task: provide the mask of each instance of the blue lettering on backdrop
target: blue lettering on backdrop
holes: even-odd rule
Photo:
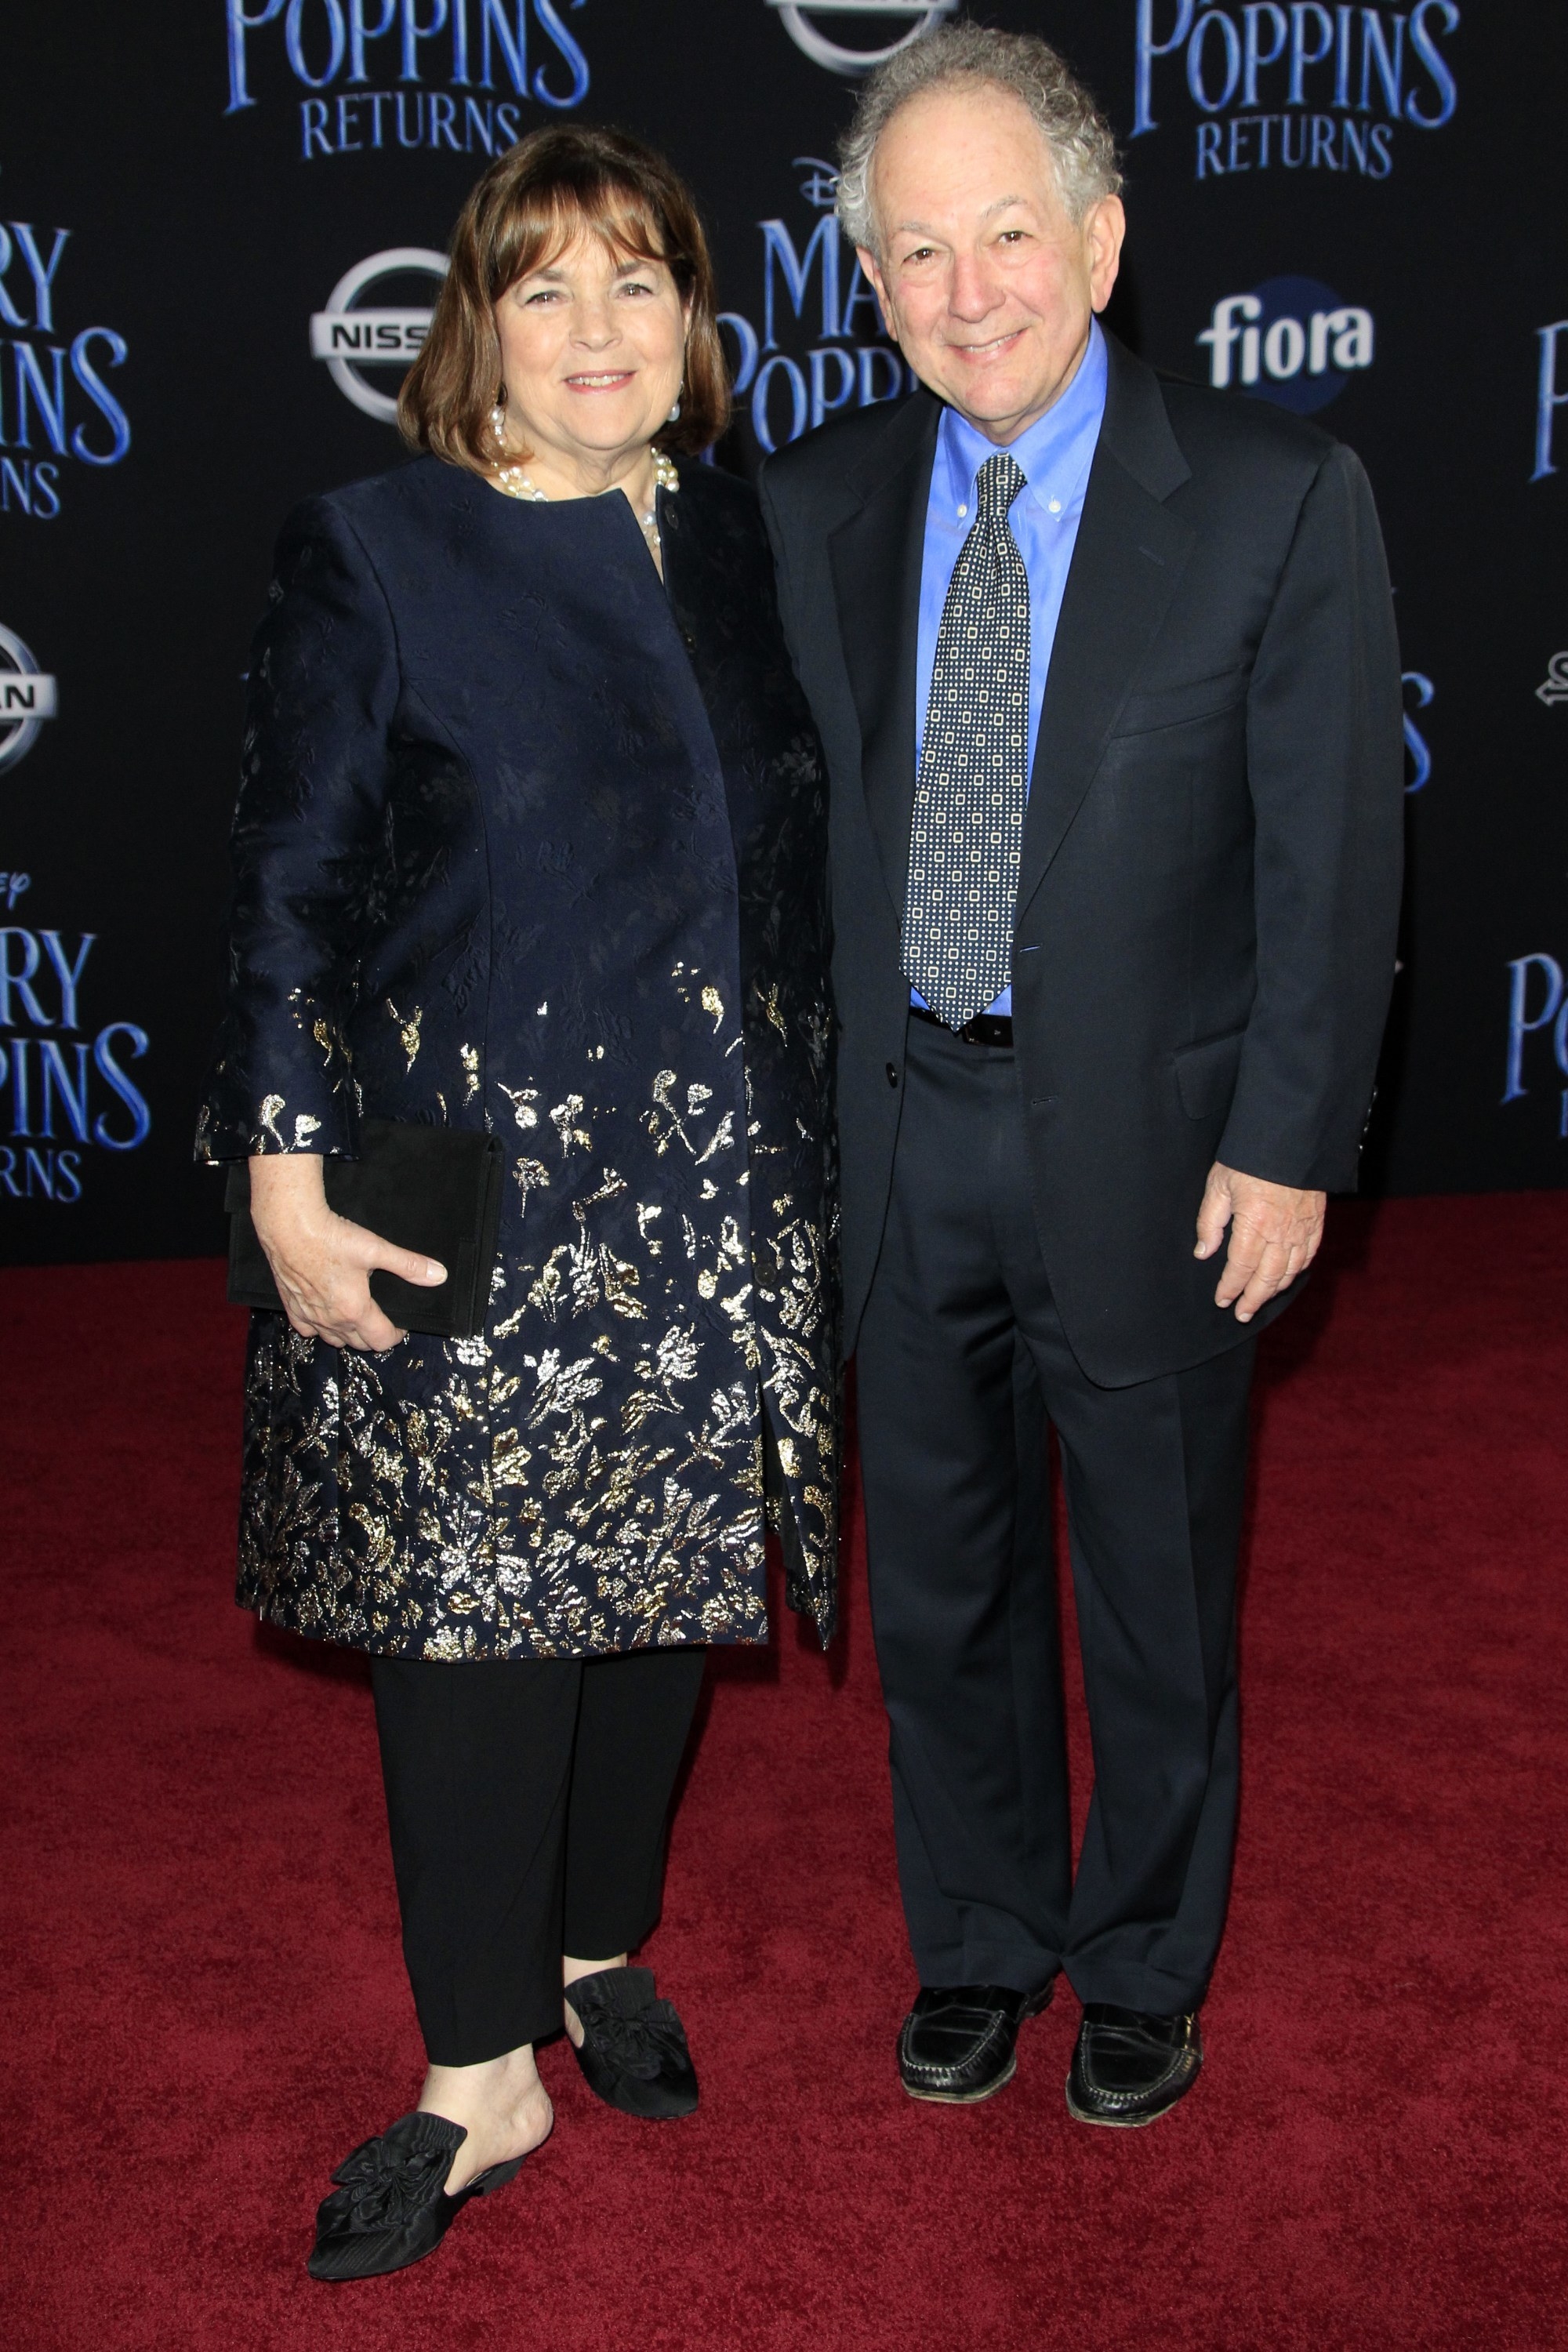
[[[584,7],[586,0],[224,0],[228,67],[228,115],[259,105],[250,84],[257,37],[267,36],[299,88],[312,94],[299,100],[301,160],[403,148],[497,155],[521,135],[521,103],[563,110],[580,106],[591,88],[588,58],[563,16]],[[373,75],[396,87],[369,88]]]
[[[99,468],[118,465],[131,449],[132,429],[126,412],[105,381],[105,372],[121,366],[129,355],[125,338],[105,325],[84,327],[67,341],[52,340],[65,332],[57,317],[56,279],[71,231],[58,227],[42,236],[30,223],[0,221],[0,328],[20,331],[0,338],[0,511],[52,520],[61,510],[60,461],[73,459]]]
[[[1134,138],[1156,131],[1156,66],[1169,58],[1159,103],[1168,105],[1179,60],[1188,99],[1195,112],[1195,179],[1273,168],[1323,170],[1385,179],[1393,170],[1395,125],[1438,131],[1451,120],[1459,102],[1457,79],[1441,45],[1461,26],[1458,0],[1419,0],[1408,12],[1378,5],[1324,5],[1324,0],[1253,0],[1237,8],[1211,0],[1170,0],[1170,17],[1161,31],[1158,0],[1135,0]]]
[[[1537,331],[1539,348],[1536,413],[1535,463],[1531,481],[1539,480],[1557,470],[1552,452],[1557,410],[1568,403],[1568,386],[1558,383],[1558,340],[1568,333],[1568,318]]]
[[[719,314],[736,343],[734,391],[737,405],[745,404],[756,442],[764,454],[800,436],[840,410],[898,396],[913,384],[900,355],[881,335],[877,302],[857,258],[851,261],[847,284],[842,277],[844,250],[832,205],[836,184],[834,167],[818,157],[795,157],[793,168],[805,173],[800,195],[820,216],[802,245],[782,217],[759,222],[763,241],[762,333],[742,312]],[[779,348],[792,319],[808,334],[818,325],[822,341],[802,352]],[[877,341],[857,341],[863,316],[864,327]],[[813,276],[817,280],[817,301],[812,301]]]
[[[1423,790],[1433,772],[1431,751],[1410,710],[1406,708],[1403,722],[1405,749],[1413,765],[1412,776],[1405,788],[1408,794]],[[1435,689],[1432,680],[1423,673],[1413,670],[1403,674],[1404,688],[1414,689],[1415,711],[1424,710],[1434,701]]]
[[[83,1196],[83,1150],[125,1152],[141,1148],[153,1129],[150,1106],[126,1066],[141,1060],[151,1045],[147,1031],[131,1021],[110,1021],[89,1034],[81,1034],[80,987],[96,935],[83,931],[72,943],[58,929],[0,926],[0,1121],[11,1140],[0,1148],[0,1199],[46,1198],[71,1204]],[[25,874],[0,877],[10,908],[31,882]]]
[[[1526,1097],[1529,1091],[1524,1074],[1527,1037],[1543,1031],[1550,1042],[1557,1070],[1568,1080],[1568,994],[1563,965],[1552,954],[1538,951],[1513,960],[1508,965],[1510,980],[1505,1090],[1501,1100],[1505,1104]],[[1561,1090],[1559,1135],[1568,1140],[1568,1086]],[[1531,992],[1538,987],[1540,1002],[1533,1013],[1530,1010]]]

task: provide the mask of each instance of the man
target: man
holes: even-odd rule
[[[1017,2032],[1063,1970],[1085,2006],[1067,2097],[1084,2123],[1148,2124],[1192,2086],[1228,1887],[1238,1788],[1234,1588],[1255,1335],[1289,1300],[1320,1244],[1327,1191],[1352,1187],[1394,967],[1403,782],[1399,665],[1379,530],[1364,475],[1349,451],[1276,408],[1159,380],[1100,328],[1124,234],[1112,141],[1091,101],[1044,42],[959,25],[900,53],[868,80],[844,152],[839,215],[922,392],[840,421],[771,459],[762,479],[793,648],[831,761],[847,1346],[856,1354],[874,1631],[888,1708],[900,1885],[921,1990],[899,2040],[902,2083],[915,2097],[972,2102],[1011,2078]],[[1045,1473],[1047,1417],[1060,1443],[1097,1780],[1073,1877]]]

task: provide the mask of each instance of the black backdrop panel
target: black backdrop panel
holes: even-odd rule
[[[399,456],[387,415],[460,198],[490,153],[532,125],[571,114],[621,122],[665,146],[698,186],[714,237],[740,414],[721,461],[742,467],[839,407],[889,395],[905,380],[830,215],[832,152],[867,55],[944,14],[719,0],[188,0],[176,9],[22,0],[8,13],[0,142],[0,1251],[16,1261],[192,1253],[217,1245],[216,1183],[189,1165],[194,1099],[214,1024],[242,677],[278,521],[300,496],[385,467]],[[1380,497],[1396,584],[1407,680],[1411,878],[1402,972],[1369,1158],[1372,1180],[1396,1191],[1561,1184],[1568,1174],[1568,616],[1560,550],[1568,484],[1568,274],[1562,163],[1568,40],[1554,0],[1416,0],[1407,7],[1204,0],[1060,0],[979,13],[1057,40],[1093,83],[1125,143],[1131,236],[1112,323],[1157,363],[1313,415],[1361,451]]]

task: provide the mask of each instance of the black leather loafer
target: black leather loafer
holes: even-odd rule
[[[338,2186],[318,2209],[316,2242],[307,2265],[311,2277],[333,2284],[378,2276],[411,2265],[434,2251],[463,2206],[475,2198],[488,2196],[514,2179],[525,2158],[521,2157],[487,2168],[450,2197],[444,2188],[467,2130],[438,2115],[416,2111],[355,2149],[331,2176]]]
[[[620,2111],[643,2119],[674,2119],[692,2113],[699,2104],[698,2084],[681,2021],[671,2002],[656,1997],[654,1972],[645,1968],[621,1967],[604,1969],[573,1981],[564,1996],[582,2025],[584,2042],[574,2053],[585,2078],[597,2095]]]
[[[1180,2100],[1196,2080],[1204,2058],[1196,2012],[1160,2017],[1111,2004],[1086,2003],[1067,2085],[1068,2113],[1082,2123],[1131,2129],[1151,2124]]]
[[[947,2104],[973,2104],[989,2097],[1005,2086],[1016,2072],[1016,2043],[1020,2023],[1049,2005],[1051,1986],[1031,1996],[1000,1986],[972,1985],[951,1988],[922,1988],[901,2029],[897,2047],[902,2085],[911,2097]]]

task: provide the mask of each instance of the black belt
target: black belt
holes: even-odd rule
[[[984,1046],[1012,1048],[1014,1044],[1013,1023],[1011,1015],[978,1014],[957,1029],[949,1028],[931,1009],[911,1003],[910,1008],[911,1017],[943,1029],[946,1034],[966,1043]]]

